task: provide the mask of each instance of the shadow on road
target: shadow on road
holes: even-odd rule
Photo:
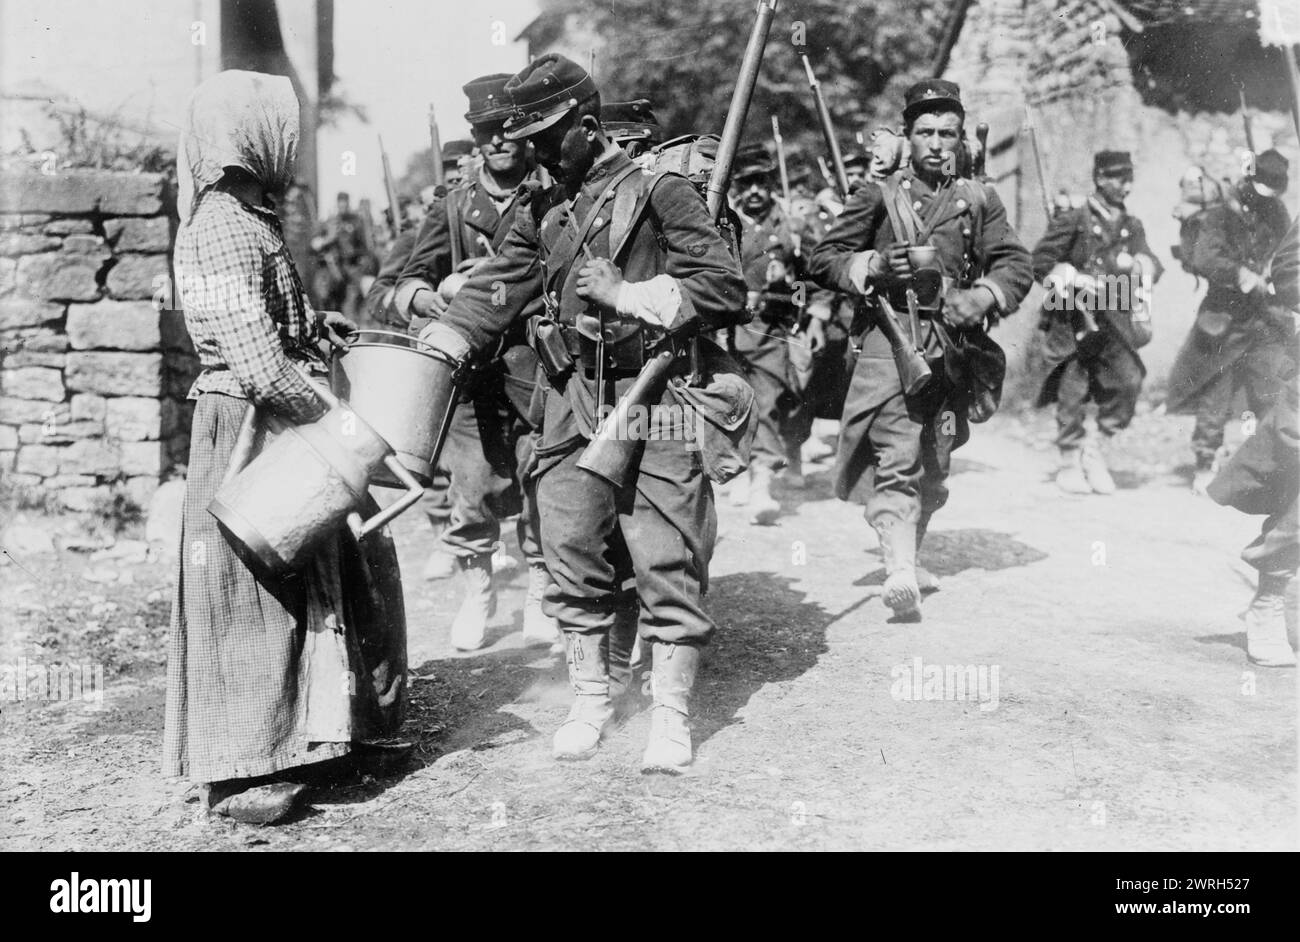
[[[952,576],[968,569],[980,569],[994,571],[1028,565],[1047,558],[1047,554],[1002,532],[979,528],[932,531],[927,534],[919,555],[919,564],[937,576]],[[884,568],[879,568],[856,580],[854,586],[873,586],[883,584],[885,577]]]
[[[807,600],[807,593],[792,588],[793,579],[768,572],[744,572],[718,577],[710,581],[709,610],[720,627],[705,654],[706,665],[697,682],[693,731],[696,745],[707,740],[718,731],[743,720],[737,716],[754,693],[766,685],[793,681],[814,666],[826,649],[826,627],[848,612],[828,612],[819,605]],[[851,606],[850,610],[865,602],[865,598]]]

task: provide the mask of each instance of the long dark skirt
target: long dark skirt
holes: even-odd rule
[[[283,580],[248,569],[207,509],[225,473],[247,401],[219,394],[204,394],[195,407],[169,644],[163,773],[202,782],[258,776],[346,755],[352,742],[391,735],[401,724],[407,680],[405,616],[398,563],[391,538],[384,529],[357,543],[345,529],[319,551],[302,573]]]

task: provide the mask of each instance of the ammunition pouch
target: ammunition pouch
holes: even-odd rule
[[[558,388],[564,383],[575,366],[575,361],[566,343],[562,326],[551,318],[543,316],[534,316],[529,322],[527,335],[529,343],[537,355],[539,364],[543,372],[552,385]]]

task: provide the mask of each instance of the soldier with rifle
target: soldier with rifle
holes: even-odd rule
[[[805,375],[798,375],[801,364],[798,353],[815,354],[825,345],[823,322],[830,317],[829,304],[806,279],[806,255],[817,239],[806,218],[792,213],[773,194],[775,167],[763,145],[754,145],[737,154],[730,199],[740,219],[741,266],[748,287],[747,304],[754,318],[734,331],[734,352],[741,358],[756,394],[757,427],[747,493],[747,508],[751,524],[766,525],[775,522],[781,507],[771,494],[772,479],[785,468],[794,486],[803,486],[801,448],[810,435],[812,418],[804,399]]]
[[[822,286],[863,296],[854,333],[859,355],[844,410],[837,461],[836,495],[847,501],[865,476],[866,519],[878,533],[886,570],[883,599],[900,621],[920,619],[917,551],[932,515],[948,500],[946,481],[951,453],[969,438],[968,420],[983,421],[996,409],[1005,360],[984,329],[1015,310],[1033,281],[1029,255],[1008,223],[1003,204],[991,187],[955,175],[965,113],[956,83],[930,78],[906,90],[903,133],[910,145],[910,165],[883,182],[870,182],[850,198],[844,212],[811,255],[810,273]],[[907,311],[906,327],[899,321],[898,311]]]
[[[532,340],[547,377],[543,423],[535,470],[543,551],[554,581],[544,605],[563,630],[575,703],[553,740],[553,756],[562,761],[592,757],[614,715],[612,648],[628,652],[637,629],[652,648],[654,709],[642,771],[681,772],[692,760],[688,702],[701,654],[716,627],[701,605],[717,528],[712,491],[700,459],[707,450],[683,440],[682,427],[619,428],[614,415],[628,416],[631,404],[660,417],[696,389],[697,361],[692,348],[711,346],[695,338],[744,320],[744,282],[700,195],[685,178],[672,173],[645,174],[609,137],[601,122],[600,93],[587,71],[562,55],[546,54],[533,61],[507,83],[515,110],[505,129],[510,140],[532,141],[538,159],[559,185],[549,192],[528,184],[498,254],[484,263],[422,337],[460,361],[495,347],[499,337],[527,319]],[[719,397],[714,418],[723,424],[742,420],[747,401],[739,394]],[[617,469],[592,461],[595,438],[627,456]],[[545,311],[529,318],[538,297],[544,298]],[[627,578],[635,577],[635,592],[624,590]]]
[[[318,302],[322,308],[340,311],[349,318],[355,317],[361,301],[361,277],[375,273],[376,267],[372,249],[366,238],[364,225],[360,215],[352,210],[349,193],[339,192],[337,199],[337,213],[322,224],[311,244],[312,251],[318,255],[320,262],[315,288]]]
[[[1170,372],[1168,412],[1197,415],[1192,441],[1196,462],[1193,490],[1202,494],[1215,473],[1216,456],[1224,442],[1224,431],[1239,390],[1245,390],[1247,408],[1258,418],[1272,407],[1279,392],[1285,362],[1293,357],[1290,315],[1279,310],[1268,288],[1264,267],[1290,226],[1290,216],[1280,197],[1288,185],[1288,161],[1278,151],[1272,149],[1253,157],[1252,165],[1220,203],[1203,211],[1192,231],[1187,233],[1181,250],[1183,266],[1209,283],[1193,327]]]
[[[1124,200],[1132,188],[1133,166],[1128,152],[1102,151],[1095,154],[1093,176],[1096,188],[1083,207],[1055,215],[1033,253],[1034,274],[1047,285],[1042,326],[1047,335],[1045,349],[1050,368],[1037,402],[1039,408],[1056,402],[1060,464],[1056,479],[1059,489],[1070,494],[1112,494],[1116,488],[1106,460],[1112,437],[1131,423],[1146,370],[1137,351],[1151,339],[1149,289],[1164,271],[1148,244],[1141,220],[1125,211]],[[1099,441],[1086,435],[1085,418],[1088,400],[1096,403]]]
[[[466,594],[451,626],[452,645],[460,650],[475,650],[486,642],[486,626],[497,605],[497,584],[494,571],[494,548],[501,537],[500,519],[520,511],[517,535],[529,567],[529,585],[525,603],[523,633],[529,643],[558,642],[558,628],[541,610],[542,596],[550,582],[540,549],[526,475],[530,429],[537,423],[529,408],[536,380],[536,364],[520,322],[503,336],[494,357],[480,365],[464,385],[440,460],[450,475],[451,520],[443,530],[437,507],[430,510],[430,522],[441,531],[441,549],[431,556],[426,577],[435,578],[445,557],[454,557]],[[466,116],[482,156],[482,167],[474,178],[450,189],[431,205],[397,282],[394,303],[398,318],[417,327],[443,313],[468,272],[498,252],[519,209],[518,194],[532,167],[527,142],[505,139],[504,123],[512,112],[504,88],[510,75],[496,74],[475,79],[463,86],[470,106]],[[540,311],[540,297],[531,306]]]

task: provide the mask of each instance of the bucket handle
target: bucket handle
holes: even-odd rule
[[[396,338],[404,342],[403,345],[418,344],[431,352],[436,352],[437,348],[432,344],[412,334],[389,330],[372,328],[360,328],[349,335],[347,347],[351,347],[354,343],[358,342],[361,335],[365,334]],[[343,351],[336,351],[340,356],[342,352],[347,352],[345,347]],[[417,352],[425,352],[423,349]]]
[[[407,488],[401,498],[363,522],[359,512],[354,511],[348,514],[346,522],[355,539],[359,541],[367,535],[384,526],[419,500],[424,495],[424,489],[390,450],[384,461],[385,466]],[[330,409],[350,408],[330,390],[319,384],[301,367],[296,367]]]

